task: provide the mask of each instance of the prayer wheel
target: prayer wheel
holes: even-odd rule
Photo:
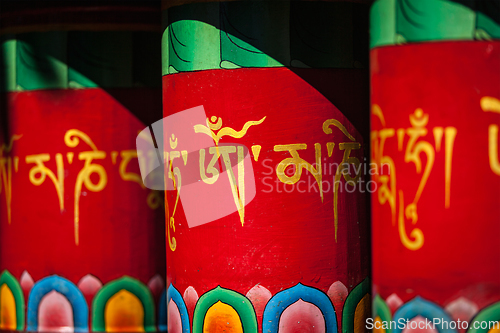
[[[161,119],[160,2],[14,1],[1,1],[1,66],[2,74],[0,175],[0,329],[26,331],[154,331],[166,328],[165,287],[165,231],[162,193],[145,188],[140,177],[138,158],[150,158],[136,154],[136,139],[139,132],[156,120]]]
[[[493,1],[406,0],[402,1],[378,0],[372,6],[370,15],[371,129],[371,159],[375,166],[372,178],[378,185],[372,197],[373,331],[398,333],[405,330],[420,329],[429,332],[498,332],[500,316],[500,248],[497,243],[500,232],[500,167],[498,151],[500,116],[500,2]]]
[[[188,1],[163,1],[162,67],[164,120],[161,126],[153,127],[157,143],[161,137],[166,184],[167,260],[167,307],[168,329],[169,333],[234,332],[363,332],[370,309],[369,252],[366,169],[369,127],[368,72],[368,4],[364,1],[228,1],[224,2]]]

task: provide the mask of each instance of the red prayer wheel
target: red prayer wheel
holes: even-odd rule
[[[165,299],[165,240],[163,193],[145,188],[140,177],[138,159],[150,157],[137,155],[136,140],[138,133],[161,116],[160,63],[160,2],[132,2],[120,3],[109,1],[90,3],[81,1],[3,2],[1,13],[2,116],[0,219],[0,329],[25,331],[154,331],[166,328],[165,308],[160,298]]]
[[[496,1],[376,1],[371,9],[371,160],[376,166],[373,179],[378,185],[372,197],[372,219],[374,318],[374,331],[398,333],[418,328],[430,332],[498,332],[500,316],[500,249],[498,245],[500,230],[500,169],[498,148],[500,117],[500,9]]]
[[[368,137],[368,33],[368,6],[364,1],[292,2],[231,1],[225,2],[184,1],[164,1],[163,6],[164,29],[162,43],[164,132],[155,132],[156,141],[163,137],[166,187],[168,332],[172,333],[231,332],[364,332],[370,303],[368,217],[367,212],[365,167]]]

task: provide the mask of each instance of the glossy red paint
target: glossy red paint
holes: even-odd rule
[[[174,252],[167,247],[167,279],[182,293],[190,286],[194,287],[200,296],[217,285],[234,290],[244,295],[258,283],[274,294],[300,282],[320,289],[326,293],[333,282],[339,280],[351,290],[367,276],[369,259],[366,209],[362,194],[357,191],[353,193],[340,193],[338,203],[339,219],[337,242],[335,238],[332,183],[336,168],[323,168],[323,182],[328,185],[322,202],[314,177],[304,169],[301,178],[306,184],[284,185],[276,176],[276,165],[290,156],[289,152],[274,151],[274,145],[307,143],[307,149],[298,151],[301,158],[313,165],[315,160],[315,143],[320,143],[322,164],[341,163],[343,152],[338,149],[339,143],[350,141],[337,129],[333,127],[333,134],[325,134],[321,127],[327,119],[338,119],[362,146],[362,136],[338,108],[331,101],[332,94],[342,104],[353,108],[345,111],[351,115],[363,113],[361,97],[356,98],[353,93],[343,95],[336,92],[336,87],[352,87],[363,80],[363,73],[355,70],[316,70],[304,71],[306,79],[286,68],[236,69],[232,70],[215,70],[167,75],[163,77],[164,117],[203,104],[207,117],[222,117],[222,127],[230,127],[238,131],[249,121],[255,121],[266,117],[262,124],[252,126],[242,138],[223,137],[220,142],[246,145],[251,154],[257,192],[256,197],[246,205],[243,227],[237,212],[213,222],[188,229],[181,202],[175,216],[175,230],[169,229],[178,244]],[[167,191],[168,209],[172,210],[177,191]],[[328,157],[326,142],[336,142],[332,157]],[[257,162],[250,148],[255,145],[262,145]],[[198,154],[192,154],[187,161],[198,165]],[[351,155],[363,160],[362,150],[353,151]],[[313,85],[319,82],[324,94],[320,93]],[[181,140],[175,150],[183,150]],[[328,76],[330,85],[323,84]]]
[[[500,299],[500,253],[498,245],[500,206],[500,175],[494,172],[489,160],[489,127],[500,123],[500,111],[485,111],[480,102],[485,97],[500,99],[500,42],[437,42],[376,48],[371,51],[371,69],[372,137],[377,137],[384,126],[380,118],[373,113],[374,105],[378,105],[385,119],[385,129],[395,129],[394,136],[387,138],[382,155],[394,159],[396,186],[395,220],[393,224],[390,203],[383,204],[379,199],[383,194],[379,190],[372,198],[373,228],[373,284],[383,300],[394,293],[405,302],[418,295],[443,306],[462,296],[474,302],[480,309]],[[435,158],[428,179],[417,204],[418,219],[413,225],[408,218],[403,224],[408,236],[412,242],[411,230],[420,229],[424,237],[423,246],[412,251],[403,244],[398,226],[401,199],[398,191],[403,192],[405,208],[413,200],[429,159],[424,150],[415,157],[422,161],[422,169],[419,174],[412,159],[404,160],[409,141],[410,116],[419,108],[427,115],[426,134],[418,138],[417,142],[427,142]],[[446,165],[450,166],[449,208],[446,207]],[[446,147],[447,127],[450,134],[456,129],[452,147]],[[406,132],[399,148],[397,131],[401,128]],[[380,142],[375,140],[372,144],[372,156],[376,155]],[[451,154],[450,163],[446,162],[447,151]],[[444,133],[439,141],[440,127]],[[490,153],[498,155],[498,150]]]
[[[165,275],[164,215],[162,203],[154,210],[146,203],[151,190],[142,188],[137,182],[123,180],[119,171],[123,151],[135,151],[136,136],[147,124],[142,123],[134,114],[144,118],[144,114],[154,115],[160,104],[150,97],[160,98],[160,90],[134,89],[107,91],[100,89],[54,90],[7,93],[5,115],[9,136],[18,135],[8,155],[12,169],[11,178],[12,201],[10,224],[7,217],[6,194],[6,183],[2,183],[0,235],[0,260],[2,269],[6,269],[19,279],[25,269],[35,281],[55,273],[77,284],[84,275],[92,274],[104,284],[114,279],[127,275],[138,279],[145,284],[156,274]],[[93,159],[92,164],[102,165],[107,175],[106,185],[101,191],[92,192],[83,184],[80,195],[79,245],[75,243],[74,204],[76,181],[86,161],[79,159],[79,154],[93,149],[81,139],[75,148],[65,145],[65,133],[71,129],[76,129],[86,134],[93,142],[98,150],[105,152],[105,159]],[[55,154],[61,154],[64,167],[64,208],[61,212],[55,185],[48,175],[42,185],[36,186],[30,181],[30,171],[37,164],[26,162],[26,157],[35,154],[48,154],[51,159],[43,164],[58,177]],[[139,173],[137,159],[133,157],[126,167],[126,172]],[[94,173],[89,176],[93,184],[98,184],[100,176]],[[18,159],[18,168],[14,169],[14,159]],[[127,100],[120,99],[121,95],[127,95]],[[115,164],[112,156],[117,151]],[[72,162],[68,156],[73,153]]]

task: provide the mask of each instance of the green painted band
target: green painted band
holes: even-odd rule
[[[370,10],[370,48],[391,45],[397,45],[409,43],[433,41],[471,40],[488,40],[500,38],[500,12],[493,2],[478,0],[471,1],[469,6],[450,0],[376,0]]]
[[[186,4],[169,8],[163,12],[163,24],[165,28],[162,39],[162,75],[180,72],[216,69],[285,67],[306,68],[368,68],[368,51],[364,44],[368,27],[368,4],[346,2],[264,1],[237,2],[217,2]]]

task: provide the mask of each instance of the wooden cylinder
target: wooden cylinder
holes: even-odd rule
[[[136,141],[138,133],[151,123],[161,118],[160,63],[160,3],[74,2],[52,1],[48,2],[2,2],[1,38],[2,90],[1,110],[2,128],[0,167],[1,184],[0,205],[0,329],[27,331],[156,331],[166,314],[161,298],[165,299],[165,238],[163,201],[162,194],[145,188],[140,177]]]
[[[167,300],[169,332],[289,332],[306,330],[312,332],[364,332],[365,317],[369,312],[369,239],[367,230],[365,157],[368,134],[367,4],[362,2],[288,2],[232,1],[226,2],[164,1],[164,29],[162,43],[165,173],[167,184]]]
[[[371,147],[372,161],[376,166],[373,179],[377,184],[377,190],[372,197],[372,218],[374,317],[378,324],[378,331],[397,333],[430,322],[437,325],[425,328],[429,331],[450,332],[496,332],[500,315],[500,248],[497,243],[500,232],[500,168],[498,151],[500,115],[500,20],[498,2],[490,1],[376,1],[371,9]],[[391,327],[381,325],[391,320],[405,324]]]

